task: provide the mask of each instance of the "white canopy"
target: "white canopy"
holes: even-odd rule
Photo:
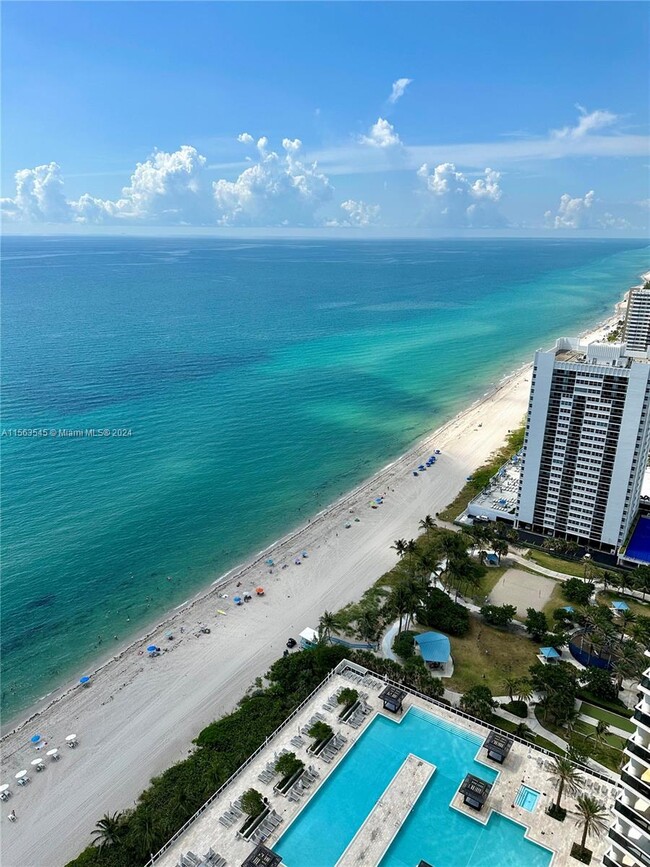
[[[310,627],[306,627],[300,634],[299,637],[307,642],[314,644],[318,643],[318,632],[314,629]]]

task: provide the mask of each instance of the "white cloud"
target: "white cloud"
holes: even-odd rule
[[[394,126],[387,120],[379,117],[376,123],[371,127],[368,135],[361,136],[359,141],[364,144],[380,148],[390,148],[395,147],[401,144],[399,136],[395,130]]]
[[[301,147],[300,139],[283,139],[284,155],[280,156],[274,151],[267,151],[268,140],[262,137],[257,144],[261,160],[241,173],[235,181],[219,180],[213,184],[214,198],[218,213],[218,224],[226,226],[255,226],[314,225],[316,209],[331,198],[333,190],[328,178],[319,171],[316,163],[305,164],[297,157]]]
[[[350,199],[341,203],[340,207],[346,214],[346,220],[344,224],[357,227],[366,227],[377,223],[380,215],[380,205],[373,205],[360,201]]]
[[[248,144],[253,144],[254,140],[253,136],[246,132],[243,132],[237,136],[237,141],[241,143]]]
[[[4,219],[29,222],[68,222],[71,218],[71,213],[63,191],[63,182],[58,164],[53,162],[31,169],[22,169],[15,174],[16,193],[14,198],[4,198],[0,200],[0,208]]]
[[[499,182],[501,176],[499,172],[489,168],[484,169],[483,176],[473,181],[465,173],[458,171],[453,163],[442,163],[430,170],[425,162],[417,172],[418,178],[423,182],[428,198],[428,216],[433,217],[436,222],[451,228],[490,228],[506,226],[507,222],[499,210],[497,205],[503,195]]]
[[[388,103],[394,104],[402,97],[409,84],[412,83],[412,79],[406,78],[398,78],[392,85],[392,91],[388,99]]]
[[[548,227],[558,229],[581,229],[590,228],[593,224],[593,216],[592,211],[595,200],[595,193],[592,189],[582,197],[572,197],[566,193],[561,196],[558,211],[554,214],[550,210],[545,212],[545,222]]]
[[[596,131],[610,127],[618,121],[619,116],[607,110],[599,109],[589,113],[583,106],[577,105],[579,112],[579,117],[575,126],[566,126],[561,129],[552,131],[552,135],[556,138],[565,139],[581,139]]]

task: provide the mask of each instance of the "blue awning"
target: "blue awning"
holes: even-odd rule
[[[540,649],[540,654],[546,658],[560,658],[560,655],[556,649],[552,647],[544,647]]]
[[[618,611],[630,611],[629,606],[626,602],[622,601],[614,601],[611,606]]]
[[[415,636],[415,640],[419,646],[423,659],[427,662],[439,663],[444,664],[450,659],[450,644],[449,639],[445,635],[435,632],[428,632]]]

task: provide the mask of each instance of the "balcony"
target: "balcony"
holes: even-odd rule
[[[628,821],[631,822],[643,830],[650,835],[650,821],[625,803],[617,799],[614,803],[614,810]]]
[[[627,743],[625,749],[641,759],[648,764],[650,764],[650,749],[638,743],[632,738],[630,738]]]
[[[650,729],[650,714],[647,714],[637,708],[634,713],[633,719],[641,723],[646,727]]]
[[[645,800],[650,801],[650,787],[638,778],[623,770],[620,775],[622,781],[633,788],[637,792],[643,796]]]
[[[650,690],[650,677],[644,674],[641,679],[641,686],[649,690]]]
[[[650,867],[650,855],[647,854],[635,844],[635,843],[612,828],[609,829],[609,838],[611,839],[641,863]]]

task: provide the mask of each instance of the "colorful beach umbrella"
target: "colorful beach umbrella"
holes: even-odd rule
[[[88,676],[82,676],[79,681],[80,684],[84,685],[90,682],[90,677]]]
[[[36,734],[31,737],[31,742],[33,743],[37,743],[40,741],[41,737],[41,735],[40,734]]]
[[[147,646],[147,651],[151,653],[156,651],[157,649],[156,645],[152,645],[154,644]]]

